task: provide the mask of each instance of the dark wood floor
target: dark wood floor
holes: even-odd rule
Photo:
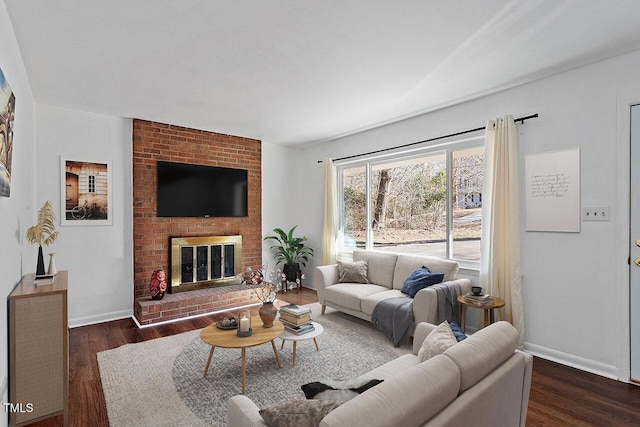
[[[527,423],[528,426],[640,426],[640,387],[608,379],[535,357]],[[139,342],[203,328],[225,315],[211,315],[158,326],[140,329],[129,319],[70,329],[69,337],[70,347],[69,426],[108,426],[108,420],[98,367],[96,353],[128,343]],[[279,295],[279,299],[298,304],[305,304],[318,301],[314,290],[304,289],[299,294],[294,291]],[[36,423],[31,426],[45,427],[62,425],[62,416]]]

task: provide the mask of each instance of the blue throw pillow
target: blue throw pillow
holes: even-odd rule
[[[444,278],[444,274],[438,273],[431,273],[429,269],[425,266],[423,266],[419,269],[413,271],[405,281],[401,290],[404,293],[413,298],[417,293],[420,290],[429,286],[442,282]]]
[[[456,339],[457,343],[467,338],[466,334],[462,331],[456,322],[453,321],[449,323],[449,324],[453,334]]]

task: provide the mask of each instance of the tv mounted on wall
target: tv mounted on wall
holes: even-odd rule
[[[248,170],[189,164],[157,161],[157,217],[243,217],[248,216]]]

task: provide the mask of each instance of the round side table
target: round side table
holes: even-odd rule
[[[466,308],[468,307],[480,309],[484,310],[484,323],[483,328],[489,325],[495,321],[494,310],[505,306],[505,301],[500,298],[492,296],[488,297],[494,300],[493,304],[481,305],[476,304],[465,300],[463,295],[457,296],[457,300],[461,307],[461,323],[460,327],[463,332],[465,332],[466,314]]]
[[[312,322],[315,329],[313,331],[299,335],[290,332],[285,329],[283,333],[278,337],[282,339],[281,351],[282,350],[286,341],[293,341],[292,366],[295,366],[297,345],[297,342],[307,340],[313,339],[317,352],[319,349],[318,343],[316,338],[322,333],[324,329],[322,325],[316,322]]]

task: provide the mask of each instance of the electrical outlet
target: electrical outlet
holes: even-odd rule
[[[610,213],[610,207],[582,207],[582,221],[609,221]]]

